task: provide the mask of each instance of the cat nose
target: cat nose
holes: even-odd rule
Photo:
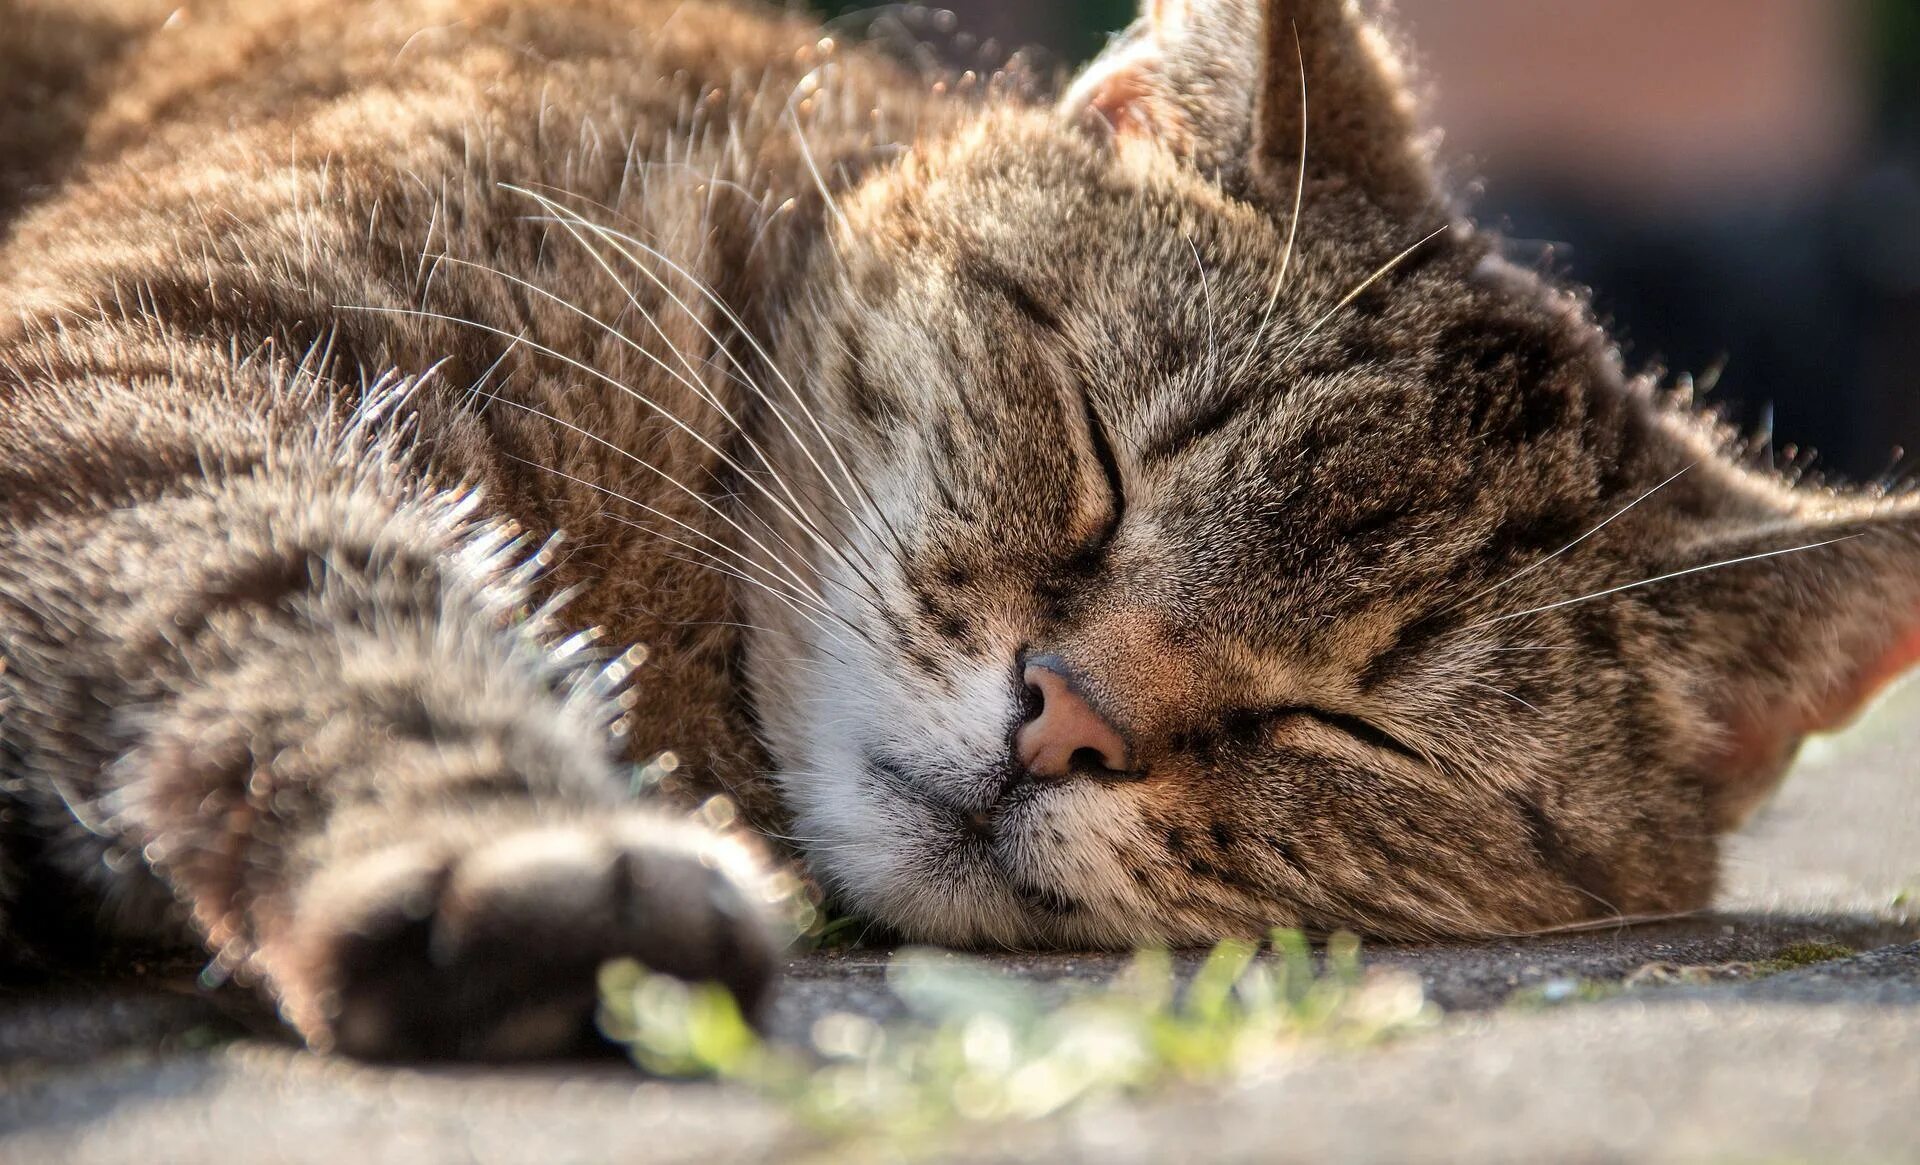
[[[1034,657],[1023,669],[1023,679],[1031,696],[1034,713],[1015,735],[1015,755],[1024,769],[1035,777],[1057,779],[1074,775],[1115,776],[1131,775],[1128,745],[1122,734],[1075,689],[1067,663],[1056,655]]]

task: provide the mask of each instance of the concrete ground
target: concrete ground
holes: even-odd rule
[[[1040,1124],[966,1130],[916,1155],[958,1160],[1159,1161],[1920,1161],[1920,684],[1909,684],[1852,731],[1812,746],[1779,798],[1732,848],[1727,888],[1716,914],[1654,925],[1486,944],[1370,949],[1364,960],[1415,971],[1446,1015],[1434,1029],[1365,1051],[1306,1051],[1231,1089],[1176,1088],[1143,1103],[1087,1109]],[[0,1162],[296,1162],[415,1165],[443,1162],[716,1162],[843,1158],[852,1151],[799,1132],[776,1108],[728,1086],[648,1082],[618,1063],[527,1069],[378,1069],[309,1056],[266,1037],[227,1039],[236,1022],[229,1010],[159,976],[138,983],[25,995],[0,991]],[[884,950],[802,956],[793,962],[772,1026],[790,1037],[829,1011],[887,1012]],[[998,959],[1005,974],[1043,983],[1101,980],[1122,964],[1116,957],[1063,955]],[[1758,977],[1704,978],[1671,970],[1761,963],[1804,943],[1839,944],[1862,953]]]

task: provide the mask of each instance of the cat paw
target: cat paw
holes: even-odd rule
[[[412,843],[388,848],[318,874],[305,890],[284,932],[260,954],[287,1017],[313,1047],[376,1060],[468,1059],[505,1060],[581,1054],[607,1048],[595,1029],[597,969],[609,959],[629,957],[660,973],[727,985],[750,1016],[767,995],[780,945],[751,885],[753,874],[719,839],[690,825],[637,816],[595,824],[528,826],[466,844]]]

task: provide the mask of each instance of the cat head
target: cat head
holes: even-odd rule
[[[788,460],[817,522],[769,521],[810,562],[807,599],[756,598],[752,683],[800,840],[824,881],[854,907],[917,939],[1018,944],[1199,942],[1284,924],[1402,936],[1495,934],[1702,906],[1713,888],[1716,840],[1769,791],[1804,735],[1843,721],[1880,682],[1920,655],[1920,519],[1906,500],[1803,488],[1740,464],[1730,434],[1622,368],[1579,297],[1509,263],[1444,198],[1393,51],[1378,25],[1341,0],[1164,0],[1086,71],[1054,111],[1004,104],[913,150],[846,196],[780,355],[808,378],[814,416],[790,416]]]

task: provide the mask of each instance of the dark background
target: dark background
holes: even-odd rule
[[[1398,9],[1436,99],[1436,119],[1448,132],[1444,154],[1456,175],[1477,176],[1470,202],[1476,216],[1595,292],[1596,307],[1613,323],[1632,364],[1694,375],[1703,395],[1761,437],[1773,433],[1775,459],[1858,480],[1907,475],[1902,449],[1920,450],[1920,0],[1399,0]],[[986,40],[982,60],[1025,45],[1062,70],[1094,53],[1135,12],[1128,0],[954,0],[952,19],[907,18],[911,33],[937,41],[957,30]],[[826,8],[858,23],[883,10],[847,3]]]

